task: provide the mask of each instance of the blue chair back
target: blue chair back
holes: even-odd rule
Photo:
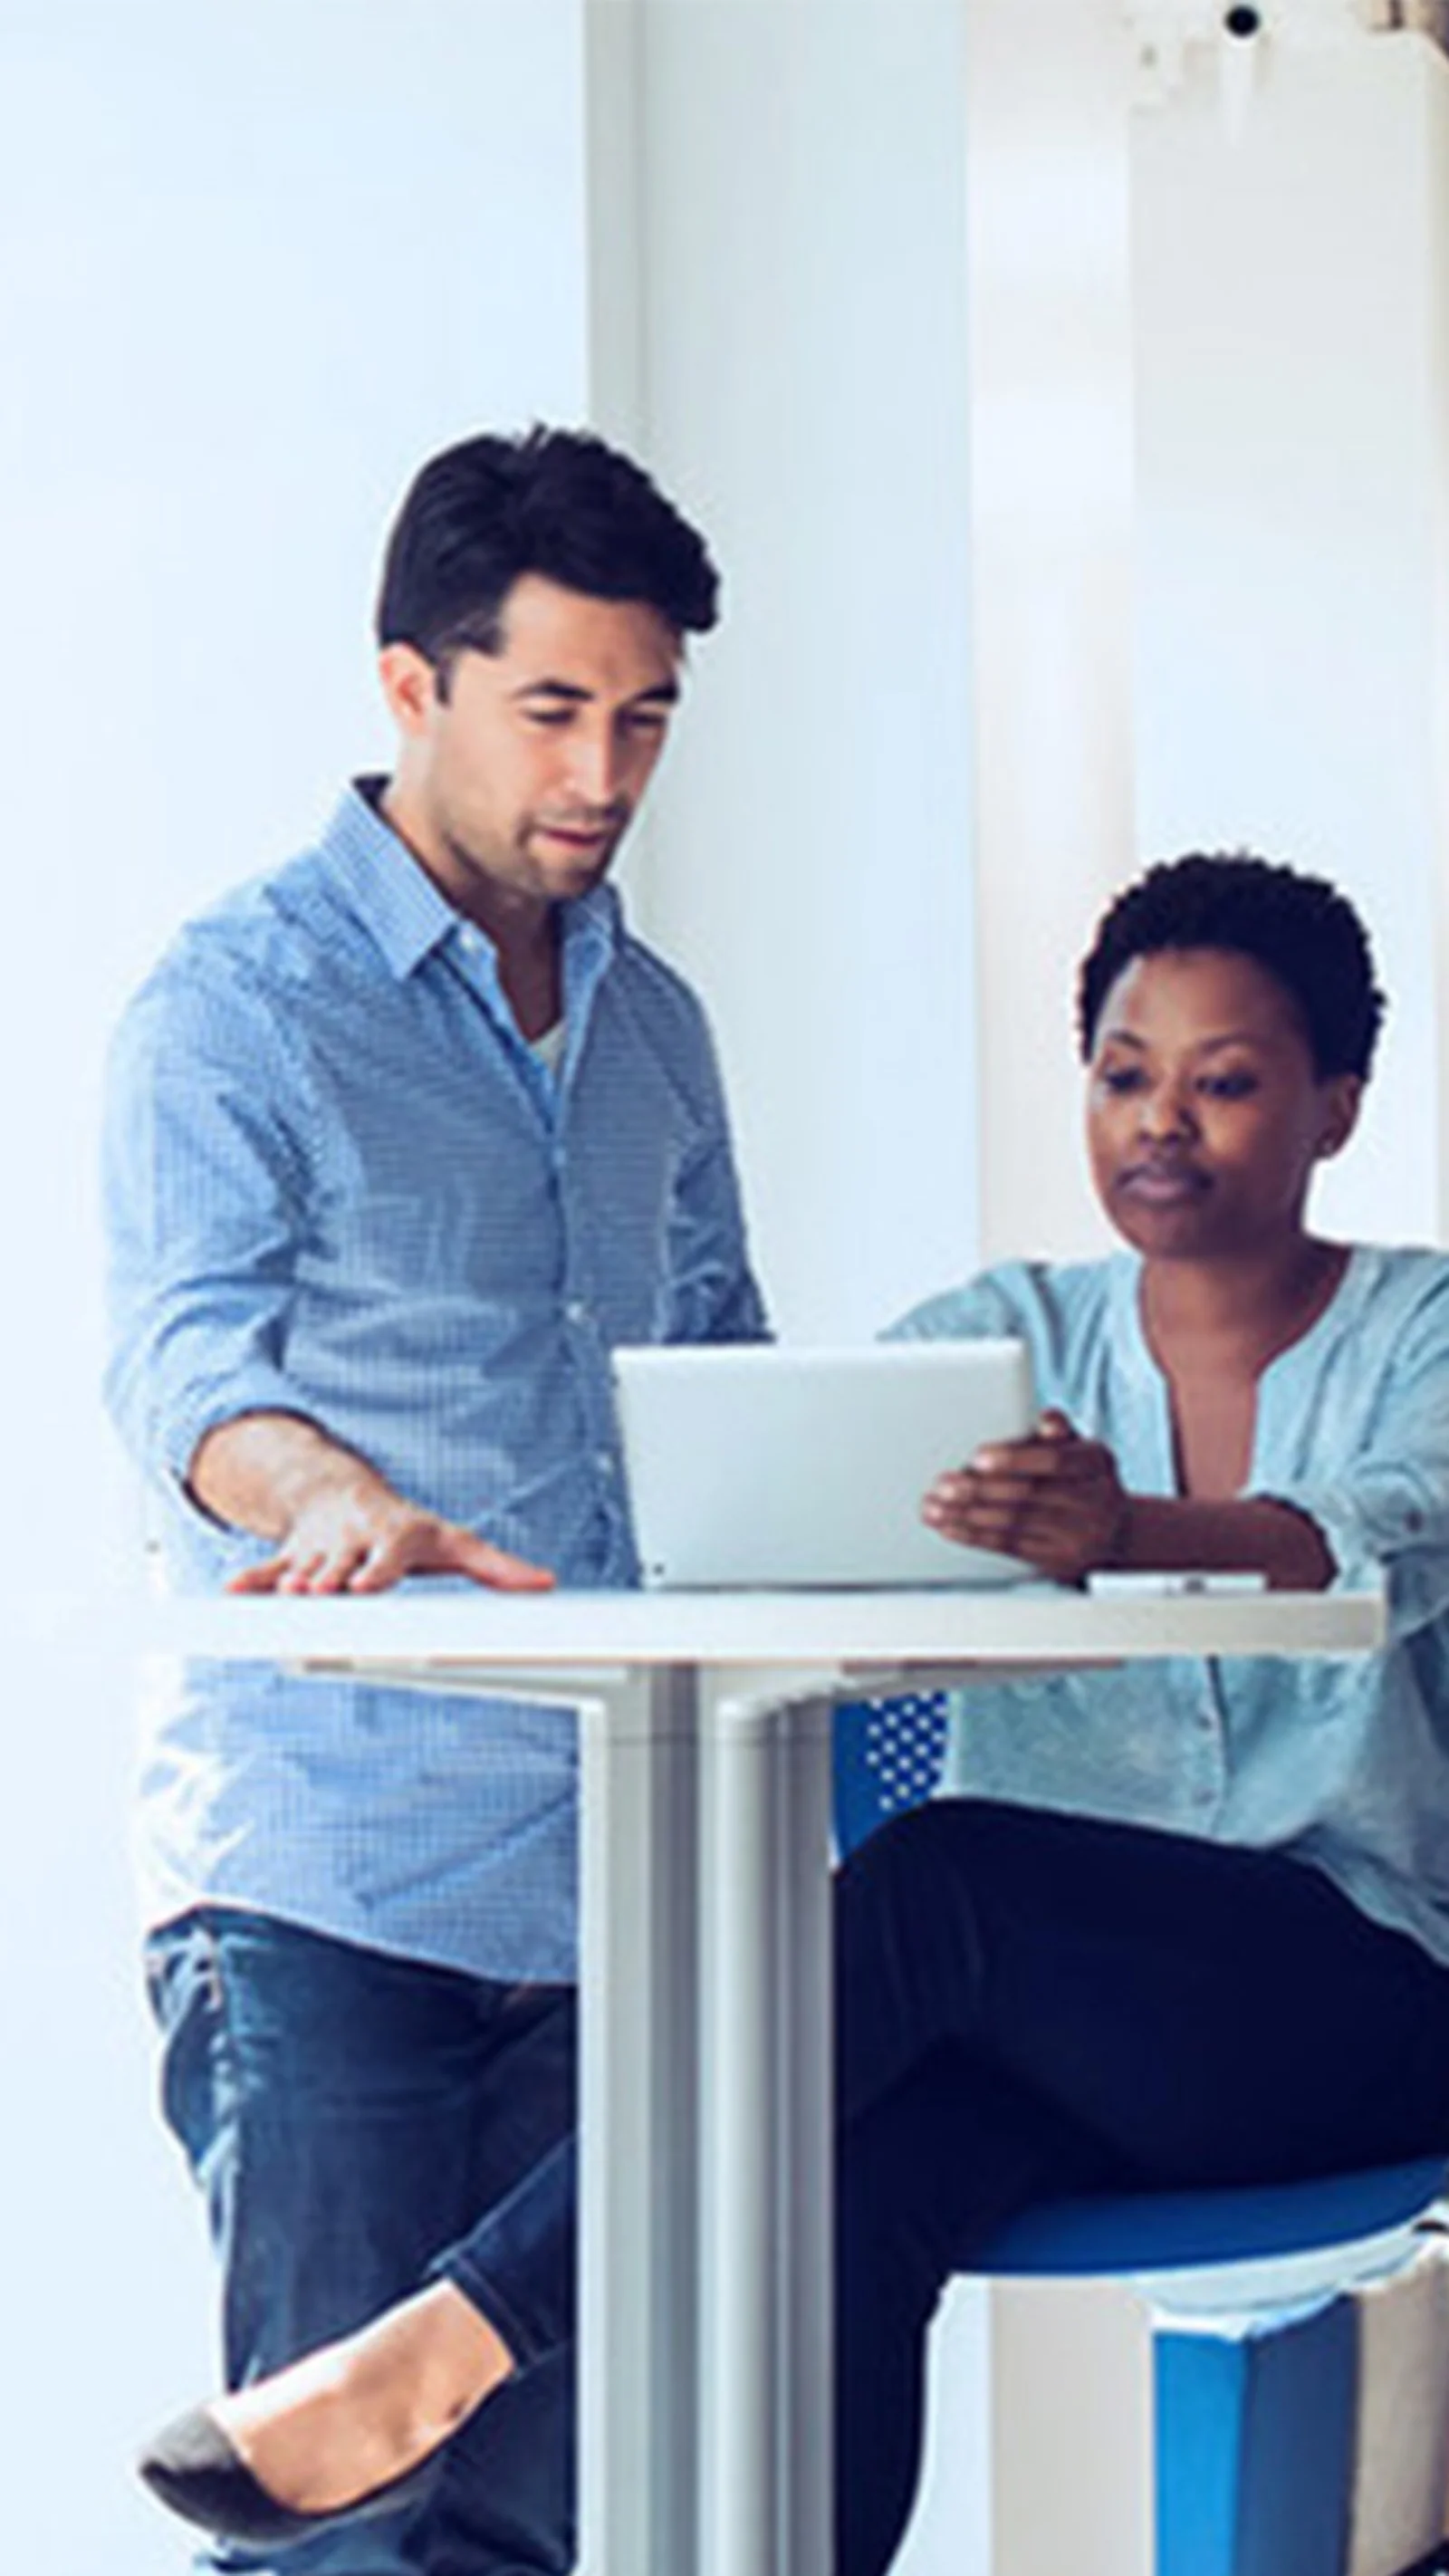
[[[833,1800],[836,1847],[842,1859],[888,1818],[930,1797],[938,1787],[945,1764],[949,1729],[949,1699],[943,1690],[841,1704],[835,1713]]]

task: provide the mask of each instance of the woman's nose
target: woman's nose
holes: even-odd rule
[[[1178,1084],[1164,1083],[1154,1086],[1141,1096],[1140,1121],[1143,1133],[1154,1139],[1170,1139],[1192,1134],[1195,1122],[1190,1095]]]

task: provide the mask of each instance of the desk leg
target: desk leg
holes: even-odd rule
[[[695,2576],[698,2522],[697,2349],[698,2102],[696,1889],[697,1769],[694,1679],[690,1671],[638,1670],[582,1709],[580,2567],[584,2576]]]
[[[702,2576],[828,2576],[832,2559],[830,2421],[832,2223],[830,2177],[832,2102],[829,1857],[830,1701],[800,1697],[800,1677],[702,1675],[702,2362]]]

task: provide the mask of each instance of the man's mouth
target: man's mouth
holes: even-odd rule
[[[537,829],[550,839],[580,851],[595,850],[613,840],[621,830],[626,817],[610,816],[601,819],[553,820],[542,817],[538,818]]]

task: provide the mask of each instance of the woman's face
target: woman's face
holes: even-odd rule
[[[1111,1223],[1144,1257],[1166,1259],[1225,1259],[1272,1252],[1299,1234],[1314,1163],[1339,1149],[1352,1131],[1362,1084],[1355,1076],[1318,1077],[1297,1003],[1269,971],[1236,951],[1199,948],[1158,952],[1132,960],[1109,991],[1100,1014],[1088,1076],[1087,1140],[1094,1185]]]

